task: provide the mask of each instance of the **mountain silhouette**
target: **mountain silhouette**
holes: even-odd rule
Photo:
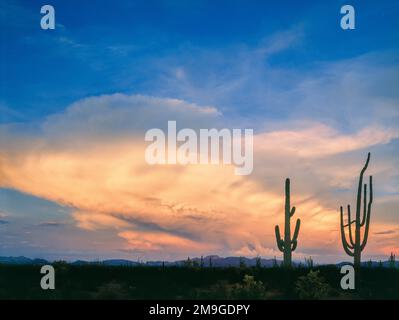
[[[154,261],[140,262],[123,259],[106,259],[108,260],[96,261],[76,260],[67,264],[79,266],[86,265],[122,266],[148,266],[159,267],[163,266],[167,267],[174,266],[183,266],[187,265],[187,260],[165,261]],[[255,267],[257,264],[257,258],[252,258],[229,256],[231,257],[222,257],[215,255],[211,255],[202,258],[203,267],[230,267],[238,267],[243,264],[248,267]],[[12,257],[13,256],[6,257],[0,256],[0,264],[23,265],[45,265],[55,263],[44,259],[32,259],[24,256]],[[384,267],[391,267],[390,261],[365,261],[360,264],[364,267],[376,268],[381,266]],[[260,259],[260,265],[263,267],[272,267],[276,264],[281,266],[282,260],[267,259]],[[189,260],[197,266],[201,265],[201,257],[196,257]],[[340,262],[334,265],[341,267],[342,265],[351,264],[350,262]],[[295,261],[293,264],[297,266],[301,265],[306,266],[302,261]],[[399,269],[399,261],[395,262],[395,266]]]

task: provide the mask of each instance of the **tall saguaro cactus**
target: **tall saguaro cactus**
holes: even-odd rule
[[[281,237],[279,227],[277,224],[275,227],[275,232],[277,245],[280,251],[283,252],[284,258],[284,267],[291,267],[292,263],[292,252],[296,249],[297,245],[297,240],[299,232],[300,226],[300,219],[297,219],[294,234],[291,240],[291,224],[290,226],[291,218],[295,212],[295,206],[291,208],[290,201],[290,180],[288,177],[285,182],[285,218],[284,237],[284,241]]]
[[[356,215],[354,220],[351,219],[351,214],[350,205],[347,206],[347,224],[344,223],[343,210],[342,205],[340,208],[340,224],[342,244],[345,251],[349,256],[354,257],[354,266],[359,268],[361,261],[361,253],[367,244],[369,229],[371,210],[371,206],[373,198],[372,176],[369,177],[369,200],[367,204],[367,184],[363,184],[363,176],[368,166],[370,159],[370,153],[368,153],[366,162],[360,173],[358,186],[356,206]],[[355,224],[355,236],[353,239],[352,224]],[[349,241],[348,242],[345,230],[346,227],[348,230]],[[362,201],[362,185],[363,187],[363,211],[361,207]],[[362,229],[364,226],[364,231],[363,240],[361,240]]]

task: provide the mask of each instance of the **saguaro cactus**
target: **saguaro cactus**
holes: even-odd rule
[[[395,254],[394,255],[392,251],[390,255],[388,262],[389,260],[389,266],[390,268],[394,268],[396,267],[396,263]]]
[[[368,153],[366,162],[360,173],[358,186],[356,206],[356,213],[355,220],[351,220],[351,214],[350,205],[347,206],[347,224],[344,223],[343,210],[342,205],[340,208],[340,224],[342,244],[345,251],[349,256],[354,257],[354,266],[359,268],[361,261],[361,253],[367,244],[369,229],[371,210],[371,206],[373,198],[372,176],[369,177],[369,200],[367,204],[367,184],[363,184],[363,176],[368,166],[370,159],[370,153]],[[355,236],[353,239],[352,224],[355,224]],[[349,242],[346,238],[345,228],[349,229],[348,230]],[[361,207],[362,199],[362,184],[363,186],[363,211]],[[363,240],[361,240],[362,228],[364,226],[364,231]]]
[[[300,226],[300,219],[297,219],[294,234],[291,240],[291,230],[290,221],[295,212],[295,206],[291,208],[290,203],[290,181],[288,177],[285,182],[285,218],[284,237],[284,241],[281,237],[279,227],[277,224],[275,227],[275,232],[277,245],[280,251],[283,252],[284,260],[284,267],[291,267],[292,263],[292,252],[296,249],[297,245],[297,240],[299,232]]]

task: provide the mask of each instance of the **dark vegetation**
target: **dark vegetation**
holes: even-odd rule
[[[40,266],[30,265],[0,265],[0,299],[399,299],[399,268],[362,267],[356,272],[360,272],[356,286],[356,290],[342,290],[340,286],[341,275],[339,268],[333,265],[312,267],[307,266],[290,268],[276,267],[267,268],[261,267],[204,268],[198,267],[177,267],[117,266],[111,267],[98,265],[74,266],[64,263],[54,263],[56,277],[55,282],[55,290],[41,290],[40,285]]]

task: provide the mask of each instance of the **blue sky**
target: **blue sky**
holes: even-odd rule
[[[57,29],[53,31],[42,31],[39,26],[41,1],[5,1],[2,5],[2,41],[6,44],[2,50],[2,105],[10,109],[2,121],[16,121],[41,117],[62,110],[73,101],[88,96],[114,92],[154,94],[158,92],[158,87],[167,85],[160,80],[153,83],[154,72],[163,71],[157,62],[168,57],[175,57],[173,63],[192,64],[187,54],[197,49],[215,51],[222,55],[235,50],[239,47],[252,48],[259,46],[268,36],[288,30],[302,34],[304,39],[293,48],[279,55],[271,57],[268,62],[271,66],[309,70],[318,62],[352,58],[369,52],[397,49],[399,37],[397,15],[398,1],[355,1],[357,30],[346,32],[339,28],[340,8],[346,1],[285,1],[281,2],[251,1],[247,3],[236,1],[97,1],[95,5],[90,2],[74,1],[55,1]],[[213,66],[220,72],[228,71],[229,64]],[[200,75],[205,82],[211,73],[208,69],[208,74]]]
[[[381,199],[379,223],[393,225],[394,233],[399,222],[396,209],[399,202],[399,175],[390,171],[398,164],[399,54],[399,1],[350,1],[356,11],[356,29],[343,31],[340,27],[340,8],[346,1],[98,1],[52,1],[56,14],[56,30],[40,30],[40,7],[48,2],[4,0],[0,5],[1,52],[0,113],[0,154],[11,163],[27,163],[24,159],[31,155],[48,159],[33,147],[39,141],[46,146],[46,150],[68,152],[82,142],[86,151],[94,145],[104,145],[104,136],[121,140],[129,126],[141,127],[144,122],[150,126],[172,116],[174,111],[160,111],[147,115],[146,111],[134,112],[126,106],[143,103],[155,108],[162,99],[177,99],[191,105],[216,108],[222,116],[203,120],[214,125],[252,127],[259,136],[291,129],[304,138],[303,148],[310,151],[280,166],[275,164],[280,161],[265,155],[259,156],[258,167],[252,180],[268,191],[277,193],[284,175],[297,175],[300,193],[305,198],[317,197],[328,211],[336,205],[326,195],[352,195],[350,181],[354,181],[357,173],[331,177],[328,172],[348,163],[355,168],[359,167],[367,148],[376,154],[376,170],[385,187],[375,188]],[[94,209],[84,207],[72,194],[68,196],[49,194],[45,189],[57,189],[56,181],[45,186],[24,184],[17,178],[33,172],[16,168],[1,171],[0,207],[1,255],[24,255],[59,258],[126,256],[125,240],[134,244],[130,231],[102,227],[97,229],[82,222],[83,213]],[[246,254],[243,243],[252,241],[247,239],[231,244],[223,237],[214,241],[218,244],[227,243],[214,249],[220,254]],[[314,157],[311,151],[324,144],[334,148],[342,141],[349,144],[347,149]],[[160,221],[157,228],[148,228],[148,244],[155,230],[174,230]],[[259,244],[261,254],[272,255],[273,242]],[[302,255],[318,254],[322,249],[309,245]],[[103,107],[103,118],[94,115],[92,104]],[[196,115],[183,115],[187,125],[198,122]],[[197,239],[196,231],[184,225],[193,236],[188,240]],[[396,236],[386,241],[399,248]],[[329,260],[343,259],[334,250]],[[144,219],[140,214],[140,219],[153,224],[150,212]],[[377,257],[383,253],[376,248],[370,255]],[[309,137],[319,136],[321,140],[308,143]],[[81,244],[67,242],[72,238],[82,239]],[[312,187],[306,184],[307,174],[311,175]],[[114,208],[105,212],[115,218]],[[106,250],[102,250],[104,240],[110,243]],[[183,241],[186,246],[202,247]],[[166,241],[173,241],[164,231]],[[159,99],[137,98],[137,95]],[[295,172],[293,166],[298,163],[300,167]],[[171,253],[166,258],[180,257]],[[42,171],[47,176],[55,172]],[[13,240],[19,234],[19,243]]]

